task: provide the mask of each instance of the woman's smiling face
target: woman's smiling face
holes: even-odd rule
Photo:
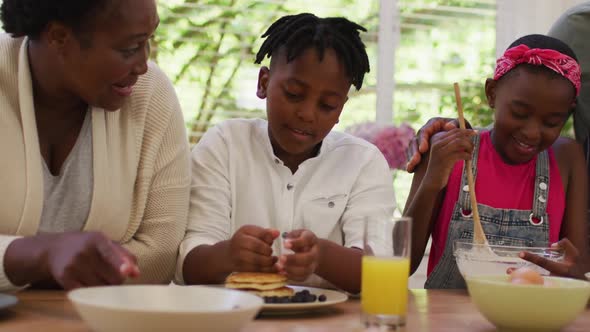
[[[92,23],[93,29],[83,33],[87,36],[80,38],[73,35],[63,47],[61,59],[64,70],[64,84],[71,94],[78,96],[88,104],[110,110],[117,110],[122,106],[126,98],[131,94],[138,77],[147,71],[147,62],[149,54],[149,40],[159,23],[156,4],[154,0],[124,0],[110,2],[96,17]]]

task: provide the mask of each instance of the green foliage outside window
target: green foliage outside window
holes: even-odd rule
[[[277,18],[286,14],[309,11],[321,16],[345,16],[365,26],[369,31],[363,35],[371,61],[372,71],[366,78],[363,89],[359,92],[351,90],[350,99],[345,108],[338,129],[342,129],[354,123],[374,120],[375,108],[376,62],[379,1],[341,0],[294,0],[277,2],[244,0],[171,0],[159,3],[161,22],[155,40],[157,51],[153,57],[175,82],[190,131],[199,134],[212,124],[229,117],[265,116],[262,104],[254,107],[246,99],[255,99],[254,94],[258,67],[253,64],[253,57],[262,41],[258,36]],[[476,126],[491,123],[492,116],[483,98],[483,83],[493,70],[495,37],[494,4],[471,1],[429,0],[400,0],[401,26],[401,41],[396,53],[394,119],[395,123],[408,122],[416,129],[431,116],[455,116],[452,82],[458,81],[462,85],[466,115]],[[468,8],[467,12],[452,9],[457,6]],[[198,140],[198,136],[193,136],[192,141]]]

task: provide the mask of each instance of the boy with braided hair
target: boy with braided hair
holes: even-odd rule
[[[261,67],[258,78],[257,97],[266,100],[267,120],[234,119],[226,121],[208,131],[192,152],[192,183],[188,230],[180,249],[177,279],[186,283],[221,283],[230,272],[239,271],[284,273],[291,280],[309,285],[337,287],[352,292],[360,291],[363,223],[365,217],[390,218],[393,212],[394,198],[389,169],[383,156],[375,146],[346,134],[330,131],[338,121],[352,84],[360,90],[365,73],[369,71],[368,57],[359,34],[364,28],[344,18],[319,18],[311,14],[284,16],[273,24],[262,37],[266,39],[256,57],[256,64],[269,56],[271,65]],[[284,254],[277,238],[281,231],[285,234],[285,247],[294,253]],[[391,251],[389,243],[373,251]]]

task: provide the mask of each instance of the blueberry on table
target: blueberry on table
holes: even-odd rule
[[[325,302],[327,299],[326,295],[322,294],[318,297],[319,302]]]

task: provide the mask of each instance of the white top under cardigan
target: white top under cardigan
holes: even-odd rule
[[[88,216],[92,199],[92,192],[94,184],[92,161],[92,133],[90,129],[91,112],[87,112],[75,143],[57,174],[52,174],[46,162],[42,159],[44,184],[44,201],[38,233],[53,233],[82,230]]]

